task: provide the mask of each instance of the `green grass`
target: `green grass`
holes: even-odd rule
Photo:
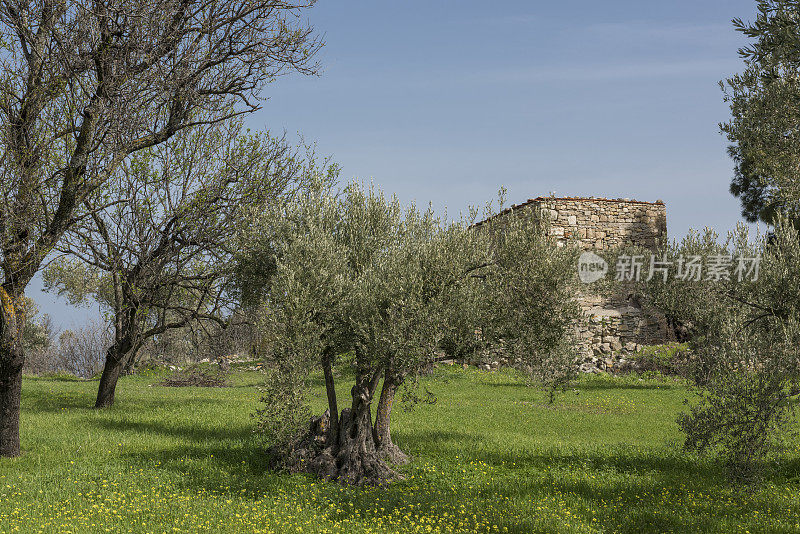
[[[436,403],[419,405],[409,412],[396,405],[392,431],[395,441],[415,459],[402,470],[407,479],[383,488],[362,489],[270,472],[250,414],[257,408],[259,374],[237,373],[234,388],[159,388],[160,376],[127,377],[120,382],[115,407],[101,411],[90,409],[98,384],[59,377],[25,379],[21,427],[24,453],[20,458],[0,461],[0,529],[4,532],[455,532],[800,532],[800,451],[796,448],[777,464],[765,485],[756,489],[735,488],[726,483],[721,469],[713,462],[688,455],[680,450],[681,437],[674,420],[689,392],[676,382],[602,377],[585,378],[549,406],[542,392],[527,387],[510,372],[489,373],[445,367],[424,382],[439,398]],[[321,409],[324,401],[321,388],[312,395],[315,407]]]

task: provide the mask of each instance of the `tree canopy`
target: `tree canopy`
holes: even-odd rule
[[[729,153],[735,162],[734,177],[729,190],[741,200],[743,217],[752,222],[759,220],[773,224],[780,213],[795,220],[800,219],[800,103],[800,3],[796,0],[762,0],[757,3],[758,11],[755,21],[747,23],[738,18],[733,21],[735,28],[753,41],[738,53],[745,63],[745,70],[720,83],[731,110],[731,120],[719,126],[730,142]]]
[[[329,408],[312,433],[292,436],[277,453],[286,466],[357,484],[385,482],[397,475],[384,461],[402,461],[406,457],[391,441],[388,429],[395,389],[429,363],[446,343],[476,352],[498,346],[515,356],[525,370],[568,368],[574,362],[561,350],[574,316],[570,287],[575,277],[572,251],[557,247],[548,239],[536,214],[512,216],[496,227],[471,228],[465,218],[449,222],[429,209],[404,208],[396,197],[388,198],[378,189],[351,183],[338,195],[323,185],[275,210],[265,210],[242,235],[242,264],[251,264],[251,257],[275,256],[275,270],[261,304],[264,316],[262,328],[283,397],[268,389],[264,425],[279,439],[280,420],[295,432],[303,428],[302,383],[316,369],[325,377]],[[349,406],[340,412],[332,368],[345,365],[354,374]],[[383,377],[383,384],[374,425],[370,410]],[[244,277],[244,286],[254,280]]]
[[[262,88],[285,72],[316,73],[317,67],[313,58],[321,43],[299,18],[305,8],[313,6],[313,0],[294,2],[227,0],[117,0],[108,2],[39,0],[14,0],[0,6],[0,118],[0,153],[0,271],[0,456],[19,455],[19,406],[24,355],[21,339],[25,321],[25,288],[65,233],[79,219],[91,216],[100,206],[84,211],[84,202],[103,186],[133,153],[161,144],[182,130],[227,119],[259,108]]]
[[[102,190],[84,202],[94,213],[75,224],[56,248],[64,254],[44,270],[45,287],[67,296],[72,303],[94,299],[110,314],[115,333],[113,345],[109,348],[96,404],[99,408],[113,404],[116,381],[122,366],[130,367],[145,342],[172,329],[201,328],[212,322],[224,328],[239,304],[230,282],[233,237],[239,226],[248,224],[249,206],[269,203],[297,193],[303,187],[313,163],[282,139],[245,131],[238,121],[205,126],[183,132],[156,148],[141,151],[123,164]],[[102,211],[93,208],[108,204]]]

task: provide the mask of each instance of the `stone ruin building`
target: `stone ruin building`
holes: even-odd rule
[[[505,210],[494,217],[522,209],[536,209],[549,216],[551,223],[550,232],[560,247],[571,241],[584,250],[604,250],[629,245],[633,245],[654,250],[659,242],[666,237],[666,207],[662,201],[648,202],[626,199],[563,197],[539,197]],[[637,351],[641,345],[658,344],[673,340],[673,336],[662,314],[641,304],[634,296],[623,289],[612,295],[604,295],[593,289],[592,284],[586,284],[577,298],[583,312],[582,320],[576,326],[577,350],[582,372],[609,371],[628,355]],[[615,276],[615,265],[609,265],[608,276]]]

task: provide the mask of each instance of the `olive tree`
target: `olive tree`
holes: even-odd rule
[[[721,242],[713,232],[695,233],[663,250],[674,259],[694,257],[717,263],[740,257],[760,257],[758,276],[741,276],[743,266],[734,262],[730,276],[661,280],[658,276],[642,286],[644,294],[673,321],[685,323],[694,355],[694,376],[702,400],[678,419],[686,435],[687,448],[721,453],[733,477],[745,480],[759,479],[765,458],[776,450],[777,441],[791,428],[794,400],[798,390],[800,355],[800,284],[800,246],[796,229],[800,216],[800,106],[800,3],[796,0],[758,0],[756,19],[750,23],[734,18],[734,28],[752,40],[738,51],[745,63],[744,71],[720,83],[731,111],[731,119],[720,127],[731,143],[728,151],[735,163],[731,192],[741,200],[743,216],[750,221],[763,221],[775,226],[773,235],[750,242],[744,226]]]
[[[258,109],[261,89],[284,72],[313,73],[316,67],[312,59],[319,45],[310,29],[297,19],[314,0],[287,1],[217,0],[115,0],[100,2],[85,0],[10,0],[0,5],[0,118],[0,154],[0,268],[0,456],[19,455],[19,409],[23,363],[22,332],[25,322],[25,288],[68,229],[83,216],[84,201],[105,184],[131,154],[162,143],[181,130]]]
[[[699,257],[704,266],[725,261],[730,266],[723,277],[700,275],[699,279],[654,278],[642,285],[643,293],[656,306],[692,325],[690,344],[694,356],[692,373],[701,399],[679,418],[679,425],[686,435],[686,445],[688,449],[719,453],[734,478],[745,481],[754,481],[760,478],[765,460],[792,428],[794,409],[793,397],[800,392],[800,279],[800,240],[794,225],[779,219],[773,237],[752,239],[743,225],[721,242],[712,232],[688,235],[682,242],[672,244],[667,255],[675,260]]]
[[[413,205],[404,209],[395,197],[387,198],[379,190],[350,183],[338,196],[325,187],[317,187],[301,198],[260,214],[242,237],[242,265],[252,265],[254,258],[274,257],[275,268],[261,302],[263,335],[282,395],[267,389],[264,416],[287,418],[287,429],[302,430],[305,411],[299,409],[308,372],[316,370],[325,378],[328,412],[313,423],[311,431],[280,442],[284,450],[274,450],[284,466],[353,484],[379,484],[398,476],[387,462],[405,461],[406,457],[392,441],[389,431],[392,404],[397,386],[431,360],[446,340],[473,351],[501,345],[525,361],[529,371],[558,360],[550,353],[561,348],[575,310],[570,303],[570,285],[574,279],[573,252],[555,247],[545,236],[537,217],[513,217],[496,232],[470,228],[465,218],[451,222]],[[340,410],[333,367],[346,366],[354,373],[347,407]],[[269,419],[261,424],[277,436],[280,425]],[[376,419],[371,410],[383,377]],[[246,286],[253,280],[251,268],[241,282]],[[561,356],[562,365],[570,365],[569,357]],[[510,246],[533,245],[510,251]],[[515,309],[495,309],[502,304]]]

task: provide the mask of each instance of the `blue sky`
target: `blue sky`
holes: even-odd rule
[[[327,41],[319,57],[324,69],[319,77],[283,77],[266,90],[264,108],[249,119],[249,126],[302,135],[341,165],[343,178],[370,179],[407,202],[412,200],[456,213],[494,198],[499,187],[506,186],[510,203],[541,195],[626,197],[667,203],[669,235],[679,237],[691,227],[711,226],[725,232],[740,219],[739,204],[727,191],[732,169],[718,125],[729,116],[717,81],[742,69],[736,51],[745,41],[731,26],[731,18],[753,19],[754,0],[594,1],[564,0],[557,2],[507,1],[380,1],[320,0],[307,17]],[[65,328],[95,314],[96,310],[76,310],[38,291],[38,279],[29,294]]]

